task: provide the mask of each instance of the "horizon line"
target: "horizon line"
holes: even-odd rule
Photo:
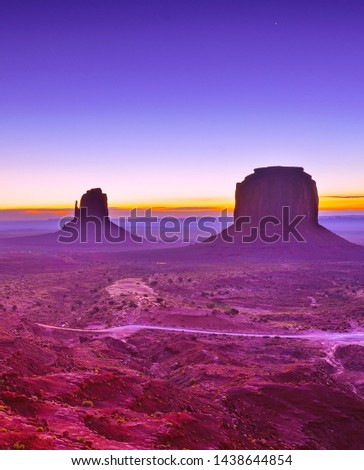
[[[234,204],[216,205],[194,205],[177,206],[173,205],[135,204],[133,205],[112,205],[108,207],[109,211],[149,210],[160,212],[169,212],[173,211],[178,212],[220,212],[224,210],[230,212],[234,211]],[[27,214],[32,214],[53,213],[56,215],[65,215],[74,211],[74,206],[64,206],[49,205],[45,206],[26,206],[4,207],[0,207],[0,212],[21,212]],[[364,211],[364,198],[356,204],[350,204],[348,202],[348,198],[340,198],[336,204],[319,204],[319,211]]]
[[[144,201],[126,202],[122,203],[116,202],[109,203],[109,210],[126,210],[139,209],[143,210],[150,209],[158,211],[191,211],[195,212],[210,211],[234,210],[235,203],[234,198],[223,197],[213,198],[207,198],[195,197],[195,198],[155,200],[148,202]],[[350,194],[340,193],[333,195],[332,193],[328,195],[324,194],[319,196],[319,210],[334,210],[338,211],[345,210],[364,210],[364,195],[360,194]],[[57,212],[64,211],[74,211],[74,204],[61,203],[61,204],[41,204],[20,204],[12,206],[6,205],[0,207],[0,211],[23,211],[27,212],[36,211],[44,212],[49,211],[53,211]]]

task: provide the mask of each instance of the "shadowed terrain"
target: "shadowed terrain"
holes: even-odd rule
[[[253,448],[258,449],[281,448],[362,448],[364,433],[364,371],[363,367],[364,297],[363,262],[345,261],[312,262],[229,259],[220,264],[204,255],[196,264],[196,257],[182,249],[145,252],[141,260],[139,253],[46,255],[38,253],[1,254],[0,423],[0,448],[96,448],[100,449],[157,448]],[[249,334],[245,337],[209,334],[204,331]],[[149,325],[163,329],[117,328],[128,325]],[[36,323],[59,327],[55,331]]]

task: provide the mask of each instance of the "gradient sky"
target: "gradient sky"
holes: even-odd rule
[[[256,167],[270,165],[303,165],[317,182],[321,196],[359,196],[364,194],[364,4],[361,0],[324,1],[276,0],[35,0],[2,0],[0,15],[0,139],[1,175],[0,208],[47,207],[69,207],[87,189],[100,186],[108,194],[111,205],[224,206],[232,203],[236,182],[240,181]],[[364,209],[364,198],[323,198],[323,207]]]

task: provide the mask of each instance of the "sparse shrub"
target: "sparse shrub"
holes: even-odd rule
[[[86,400],[82,402],[82,406],[87,407],[93,407],[94,405],[92,401],[90,400]]]
[[[94,419],[94,417],[92,415],[88,414],[84,417],[84,422],[88,425],[92,423]]]
[[[15,442],[13,446],[13,449],[16,450],[24,450],[25,448],[25,447],[22,443],[18,442]]]
[[[228,312],[229,315],[234,316],[238,314],[239,314],[239,310],[234,308],[231,308]]]

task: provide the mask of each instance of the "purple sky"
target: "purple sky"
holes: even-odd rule
[[[145,204],[206,205],[232,200],[236,181],[240,181],[256,167],[275,164],[304,166],[317,182],[322,195],[362,194],[364,189],[364,1],[198,0],[129,0],[2,1],[0,15],[0,145],[2,184],[0,195],[0,207],[70,206],[88,188],[101,186],[108,195],[111,204]]]

